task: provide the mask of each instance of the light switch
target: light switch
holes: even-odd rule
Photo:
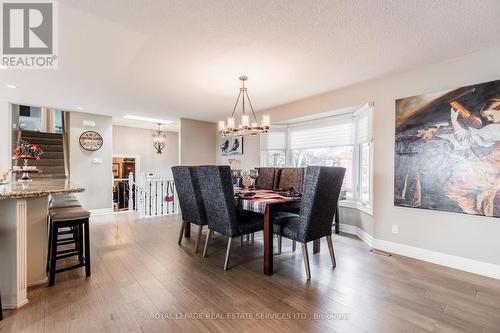
[[[94,158],[92,161],[93,164],[102,164],[102,159],[100,158]]]
[[[90,127],[95,127],[95,123],[94,121],[84,120],[83,122],[83,126]]]

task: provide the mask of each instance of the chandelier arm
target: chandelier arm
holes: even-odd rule
[[[233,117],[237,106],[241,95],[241,89],[240,92],[238,96],[235,104],[233,109],[231,117]]]
[[[246,94],[251,110],[255,121],[258,123],[258,121],[255,114],[253,106],[249,97],[248,92],[246,92]]]

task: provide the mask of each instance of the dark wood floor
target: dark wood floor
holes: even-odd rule
[[[322,245],[323,251],[318,255],[311,255],[312,281],[306,282],[300,247],[293,253],[289,241],[284,241],[284,254],[275,257],[275,274],[269,278],[262,273],[262,242],[258,234],[254,247],[234,245],[230,271],[223,271],[225,239],[217,238],[213,241],[206,259],[192,253],[195,233],[179,247],[176,242],[180,223],[178,217],[158,218],[139,220],[127,215],[93,217],[91,223],[93,277],[85,279],[83,270],[59,274],[55,286],[51,288],[41,286],[29,290],[30,303],[17,311],[5,311],[5,319],[0,324],[0,332],[203,332],[374,332],[500,332],[500,281],[486,278],[399,256],[386,257],[370,253],[368,247],[358,239],[345,235],[333,237],[337,256],[337,268],[331,269],[326,243]],[[206,317],[208,313],[217,318],[203,320],[183,319],[182,316],[195,316],[201,313]],[[311,321],[315,314],[324,314],[327,318]],[[234,320],[230,317],[239,316],[253,319]],[[295,315],[303,319],[286,319]]]

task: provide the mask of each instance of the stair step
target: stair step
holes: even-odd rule
[[[66,178],[65,174],[31,174],[30,177],[32,178],[41,179],[39,178],[48,179],[46,178],[55,179],[64,179]]]
[[[42,144],[38,146],[45,152],[63,152],[63,146],[61,145],[50,145]]]
[[[44,153],[41,157],[41,159],[64,159],[64,153],[62,152],[50,152],[44,151]]]
[[[63,142],[62,138],[45,138],[27,137],[23,137],[25,136],[21,137],[21,140],[27,141],[28,143],[40,145],[61,145],[64,143]]]
[[[64,160],[62,159],[49,159],[45,158],[45,155],[42,155],[42,158],[38,160],[30,160],[29,165],[34,166],[60,166],[64,167]]]
[[[22,131],[21,135],[22,137],[45,138],[62,138],[62,134],[48,133],[42,132],[26,131]]]

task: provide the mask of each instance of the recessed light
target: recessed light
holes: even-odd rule
[[[10,84],[5,85],[9,88],[14,89],[18,88],[17,87],[17,86]]]
[[[80,111],[84,110],[83,109],[83,107],[77,107],[76,109]]]
[[[152,118],[145,117],[132,115],[127,115],[123,117],[126,119],[137,120],[151,122],[165,124],[172,123],[172,121],[165,120]]]

